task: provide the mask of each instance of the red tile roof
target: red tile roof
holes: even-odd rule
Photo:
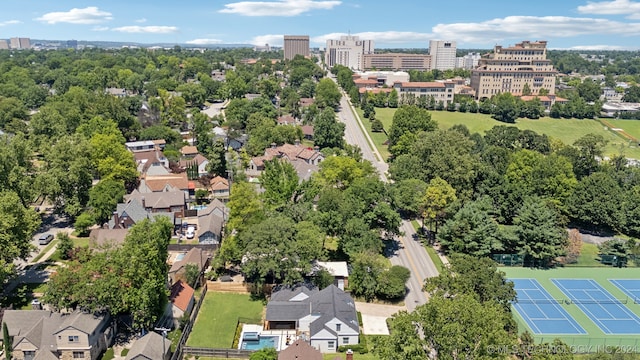
[[[185,312],[188,308],[190,303],[193,298],[194,294],[194,289],[187,284],[179,280],[173,284],[170,290],[170,302],[181,310]]]
[[[403,82],[402,81],[401,86],[405,88],[444,88],[445,84],[441,82]]]

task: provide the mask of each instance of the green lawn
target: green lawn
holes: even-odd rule
[[[623,153],[628,157],[640,159],[640,147],[612,131],[608,130],[598,120],[556,119],[546,117],[537,120],[525,119],[519,119],[513,125],[522,130],[532,130],[538,133],[545,134],[552,138],[558,139],[567,144],[571,144],[584,135],[591,133],[602,135],[609,143],[605,148],[605,155],[610,156]],[[465,113],[442,111],[431,111],[432,118],[438,122],[440,128],[447,129],[457,124],[464,124],[472,132],[478,132],[482,134],[496,125],[510,125],[492,119],[490,115],[477,113]],[[630,120],[606,120],[613,125],[622,128],[631,135],[640,139],[640,121]],[[385,133],[372,133],[370,127],[370,121],[363,119],[364,124],[378,149],[386,159],[388,152],[383,144],[386,139]],[[385,130],[389,129],[392,123],[392,119],[396,109],[386,108],[376,108],[376,118],[383,123]],[[363,118],[362,111],[357,107],[358,114]]]
[[[239,294],[208,292],[206,295],[192,331],[187,341],[187,346],[218,348],[230,348],[232,345],[237,323],[239,318],[261,319],[264,306],[261,301],[252,301],[249,295]]]
[[[56,239],[54,239],[43,249],[39,252],[39,254],[31,261],[34,262],[34,263],[40,261],[45,254],[49,251],[57,244],[58,240]],[[46,260],[48,259],[43,259]]]
[[[506,273],[507,278],[535,278],[549,293],[554,299],[564,299],[568,298],[551,282],[551,278],[577,278],[593,279],[618,299],[627,299],[626,295],[610,282],[609,279],[640,279],[640,268],[578,268],[534,269],[518,267],[503,267],[499,269]],[[637,345],[638,337],[631,335],[607,335],[573,303],[569,305],[560,305],[589,333],[585,335],[558,336],[548,335],[535,335],[536,342],[551,342],[554,338],[559,337],[569,345],[583,345],[587,344],[596,345]],[[514,310],[514,317],[518,323],[519,331],[530,330],[521,317]],[[640,317],[640,306],[629,300],[625,306]]]
[[[599,252],[598,246],[595,244],[587,243],[583,243],[581,248],[580,255],[578,258],[577,263],[573,264],[568,264],[564,266],[571,267],[609,267],[601,263],[598,256]]]

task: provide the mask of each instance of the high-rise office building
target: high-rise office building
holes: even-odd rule
[[[309,35],[284,35],[284,59],[289,60],[293,59],[296,55],[300,55],[308,57],[310,53],[309,39]]]
[[[31,47],[29,38],[20,38],[16,37],[10,39],[10,45],[11,49],[30,49]]]
[[[431,62],[432,60],[431,69],[443,70],[454,69],[456,65],[456,41],[434,40],[429,41],[429,55],[431,55]]]
[[[478,63],[481,57],[479,53],[475,53],[471,52],[466,55],[461,57],[457,57],[456,60],[456,68],[469,69],[469,70],[474,68],[478,66]]]
[[[0,39],[0,49],[9,49],[8,43],[7,40],[4,39]]]
[[[340,40],[327,40],[325,52],[325,63],[329,68],[339,64],[354,70],[360,70],[364,68],[363,55],[374,53],[374,44],[373,40],[360,40],[358,36],[352,36],[341,36]]]
[[[532,95],[538,95],[541,89],[546,89],[547,95],[555,95],[555,81],[557,73],[550,60],[547,59],[546,52],[547,41],[524,41],[509,47],[495,46],[493,53],[483,55],[479,61],[478,67],[472,70],[470,86],[474,89],[476,98],[490,98],[494,95],[505,92],[518,96],[522,94],[525,84],[529,87]]]

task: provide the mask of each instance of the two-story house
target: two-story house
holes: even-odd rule
[[[338,346],[359,344],[359,326],[356,313],[355,304],[351,296],[334,285],[330,285],[319,292],[317,288],[310,288],[306,286],[286,287],[273,293],[266,309],[265,324],[265,330],[278,329],[295,329],[300,335],[309,340],[310,345],[324,353],[336,352]]]
[[[5,310],[3,319],[3,323],[7,325],[13,344],[13,358],[19,360],[52,359],[86,359],[95,360],[111,343],[114,335],[110,324],[110,318],[106,315],[97,315],[78,311],[66,314],[42,310]]]

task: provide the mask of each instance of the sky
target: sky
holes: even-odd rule
[[[491,48],[495,45],[511,45],[524,40],[547,40],[550,49],[598,50],[605,49],[640,50],[640,1],[624,0],[591,1],[583,0],[538,0],[534,1],[506,0],[293,0],[234,1],[230,0],[120,0],[100,1],[2,0],[0,15],[0,38],[27,37],[34,39],[65,40],[113,41],[147,43],[175,43],[199,45],[230,44],[246,44],[282,46],[284,34],[310,36],[312,47],[323,47],[327,39],[337,39],[342,35],[350,34],[373,40],[376,48],[428,48],[429,40],[456,40],[458,48]]]

